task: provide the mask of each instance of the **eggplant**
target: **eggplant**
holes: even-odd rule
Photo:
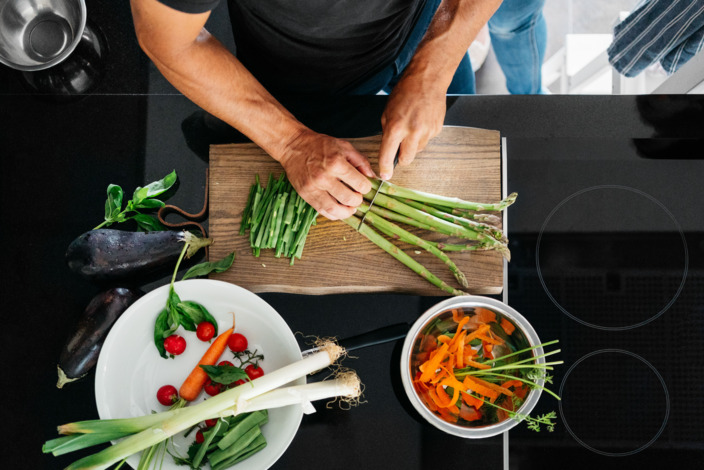
[[[186,231],[133,232],[111,229],[99,229],[86,232],[71,242],[66,253],[66,261],[71,270],[92,281],[99,282],[108,282],[143,279],[152,274],[160,273],[168,268],[173,269],[186,241],[190,246],[188,257],[200,248],[209,244],[211,240],[206,238],[202,239]]]
[[[79,320],[76,329],[62,349],[57,367],[58,371],[58,377],[57,387],[62,388],[65,384],[79,379],[86,375],[96,364],[103,343],[111,327],[127,308],[143,295],[142,290],[118,287],[106,290],[95,296],[88,305]]]

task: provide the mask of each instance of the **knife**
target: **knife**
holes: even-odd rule
[[[405,337],[410,329],[410,323],[399,323],[383,327],[354,336],[339,340],[338,344],[349,351],[394,341]],[[319,348],[311,348],[302,352],[302,356],[305,357],[315,352],[319,351]]]
[[[383,186],[387,182],[384,180],[379,180],[381,181],[374,195],[369,204],[368,210],[363,216],[358,226],[357,231],[359,231],[365,220],[368,213],[370,212],[376,198]],[[399,157],[399,149],[396,153],[393,163],[393,168],[395,169],[398,163]]]

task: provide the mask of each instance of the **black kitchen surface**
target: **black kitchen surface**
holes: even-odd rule
[[[424,422],[405,399],[398,374],[400,342],[361,350],[345,363],[357,370],[365,385],[365,404],[345,411],[317,406],[317,413],[304,418],[295,440],[273,468],[432,468],[480,463],[485,468],[533,469],[656,468],[674,465],[699,468],[704,464],[704,377],[704,210],[699,196],[704,175],[704,96],[481,96],[448,98],[447,124],[497,129],[506,140],[508,192],[519,192],[518,202],[508,210],[507,224],[512,255],[507,274],[507,302],[530,320],[542,340],[559,339],[565,364],[555,371],[552,389],[564,396],[561,403],[544,394],[535,413],[558,412],[556,432],[533,433],[520,424],[504,437],[467,441],[444,434]],[[240,135],[214,121],[163,82],[136,45],[127,4],[88,1],[89,20],[108,45],[100,69],[101,77],[86,94],[66,97],[65,93],[34,94],[21,73],[0,67],[0,194],[4,320],[2,351],[10,370],[5,383],[11,387],[3,408],[6,468],[63,468],[75,458],[41,455],[41,443],[55,436],[56,424],[97,417],[92,375],[59,391],[55,386],[57,356],[81,312],[99,289],[69,272],[62,257],[70,241],[102,220],[106,185],[116,182],[128,191],[176,169],[180,186],[169,201],[195,213],[203,203],[208,144],[243,140]],[[411,322],[442,297],[367,295],[302,296],[270,293],[262,295],[297,332],[345,337],[397,322]],[[280,98],[298,118],[316,130],[343,138],[380,133],[379,118],[386,100],[385,96],[338,98],[287,96]],[[169,281],[165,278],[142,287],[147,291]]]

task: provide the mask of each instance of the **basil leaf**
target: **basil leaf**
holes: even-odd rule
[[[170,310],[174,309],[181,301],[179,296],[178,295],[175,291],[172,284],[169,293],[169,295],[167,299],[167,308]]]
[[[205,321],[205,317],[202,312],[202,307],[198,304],[194,302],[190,301],[186,301],[178,304],[177,308],[194,323],[197,325],[203,321]]]
[[[224,258],[216,262],[205,262],[193,266],[183,275],[182,280],[194,277],[204,276],[212,272],[216,272],[220,273],[229,269],[233,264],[235,257],[235,253],[234,251]]]
[[[119,185],[110,184],[107,189],[107,198],[105,204],[105,220],[111,222],[116,219],[122,210],[123,190]]]
[[[153,182],[142,188],[137,188],[134,193],[133,200],[137,203],[142,201],[145,199],[154,197],[162,194],[172,187],[178,178],[175,170],[170,173],[160,180]]]
[[[158,209],[166,205],[164,202],[158,199],[144,199],[134,205],[134,209]]]
[[[214,382],[224,384],[230,384],[241,379],[247,381],[248,377],[245,371],[239,367],[227,365],[219,366],[200,365],[201,368],[207,373],[209,378]]]
[[[156,216],[145,214],[141,214],[137,213],[129,218],[134,219],[137,224],[139,229],[146,232],[157,231],[163,231],[167,228],[163,226]]]
[[[169,330],[168,317],[168,313],[167,309],[163,309],[159,314],[155,322],[154,337],[155,346],[159,352],[160,356],[164,358],[168,358],[163,343],[165,338],[164,333]]]
[[[184,327],[188,331],[196,331],[197,327],[197,323],[184,311],[177,307],[176,308],[179,314],[179,319],[180,325]]]
[[[215,330],[214,335],[217,336],[218,332],[218,325],[215,319],[208,311],[205,307],[198,303],[193,301],[183,301],[177,305],[177,308],[191,319],[196,326],[200,323],[204,321],[210,322],[214,326]]]

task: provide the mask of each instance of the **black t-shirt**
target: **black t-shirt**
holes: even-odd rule
[[[228,0],[238,59],[271,91],[338,93],[362,81],[389,64],[395,59],[409,34],[426,0]],[[220,0],[159,0],[163,3],[183,12],[196,13],[212,10]]]

